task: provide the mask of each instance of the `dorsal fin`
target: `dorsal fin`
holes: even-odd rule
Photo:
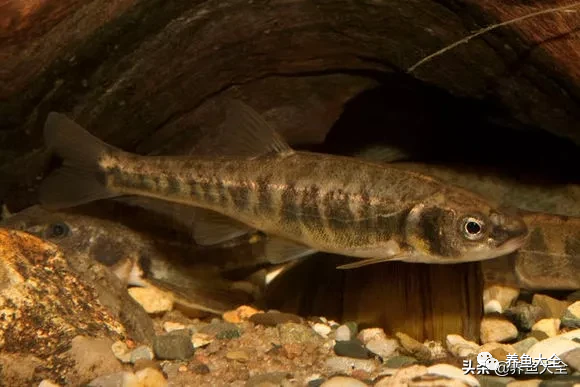
[[[289,153],[293,151],[283,138],[255,110],[241,101],[237,100],[230,100],[227,104],[227,110],[226,119],[224,122],[224,131],[217,140],[217,144],[212,145],[216,154],[220,154],[228,156],[249,157],[253,157],[273,152],[278,153]]]

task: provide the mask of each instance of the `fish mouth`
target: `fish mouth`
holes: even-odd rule
[[[486,249],[482,251],[476,251],[464,254],[461,259],[451,258],[446,258],[440,259],[437,263],[447,264],[456,263],[479,262],[506,256],[512,253],[525,245],[528,239],[528,233],[508,240],[505,242],[492,249]]]
[[[497,246],[496,251],[497,249],[498,255],[497,256],[507,255],[511,253],[524,246],[527,242],[529,238],[529,234],[527,231],[526,233],[513,238],[507,240],[501,244]]]

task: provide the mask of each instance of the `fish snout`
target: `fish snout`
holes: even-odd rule
[[[490,236],[498,245],[502,245],[508,242],[518,243],[520,246],[524,244],[529,235],[529,230],[527,225],[523,218],[514,210],[510,209],[504,209],[500,212],[495,212],[491,214],[490,218],[492,225]]]

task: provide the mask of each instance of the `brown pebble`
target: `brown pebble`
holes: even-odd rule
[[[200,362],[199,363],[195,362],[197,363],[192,363],[187,367],[191,370],[190,371],[196,374],[204,375],[210,373],[210,371],[209,367],[205,364]]]
[[[569,304],[569,301],[563,301],[541,294],[535,294],[532,301],[532,305],[539,306],[544,311],[547,318],[559,318],[562,316]]]
[[[250,358],[249,354],[246,352],[242,350],[239,350],[235,351],[231,351],[226,353],[226,358],[230,360],[233,360],[241,362],[246,362],[251,359]]]
[[[239,323],[242,321],[236,310],[231,310],[233,311],[228,311],[222,314],[222,317],[224,321],[231,323]]]
[[[357,379],[361,380],[365,380],[370,379],[370,374],[364,370],[360,369],[356,369],[352,371],[350,376]]]
[[[187,367],[188,366],[182,365],[180,367],[179,365],[178,371],[181,372],[186,372],[188,370]]]
[[[431,360],[431,351],[424,345],[406,334],[398,331],[395,335],[399,340],[402,346],[406,351],[420,361]]]
[[[296,315],[288,313],[274,312],[267,312],[265,313],[257,313],[251,316],[248,320],[254,323],[269,326],[275,326],[277,325],[291,322],[296,323],[302,323],[302,318]]]
[[[538,341],[542,341],[549,338],[549,337],[545,332],[539,331],[532,331],[525,337],[533,337],[537,339]]]
[[[261,312],[251,306],[243,305],[234,310],[228,311],[223,314],[222,317],[225,321],[232,323],[239,323],[242,321],[246,321],[254,315]]]
[[[490,350],[490,354],[496,359],[500,361],[506,361],[507,359],[508,352],[506,351],[502,348],[497,348],[491,351]]]

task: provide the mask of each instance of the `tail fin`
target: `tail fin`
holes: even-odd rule
[[[47,118],[44,129],[44,136],[47,147],[63,159],[62,167],[45,178],[39,189],[39,199],[42,206],[48,209],[55,210],[71,207],[101,199],[113,197],[118,195],[107,190],[105,183],[105,177],[99,165],[99,160],[103,154],[116,150],[115,148],[103,142],[64,115],[52,111]]]

